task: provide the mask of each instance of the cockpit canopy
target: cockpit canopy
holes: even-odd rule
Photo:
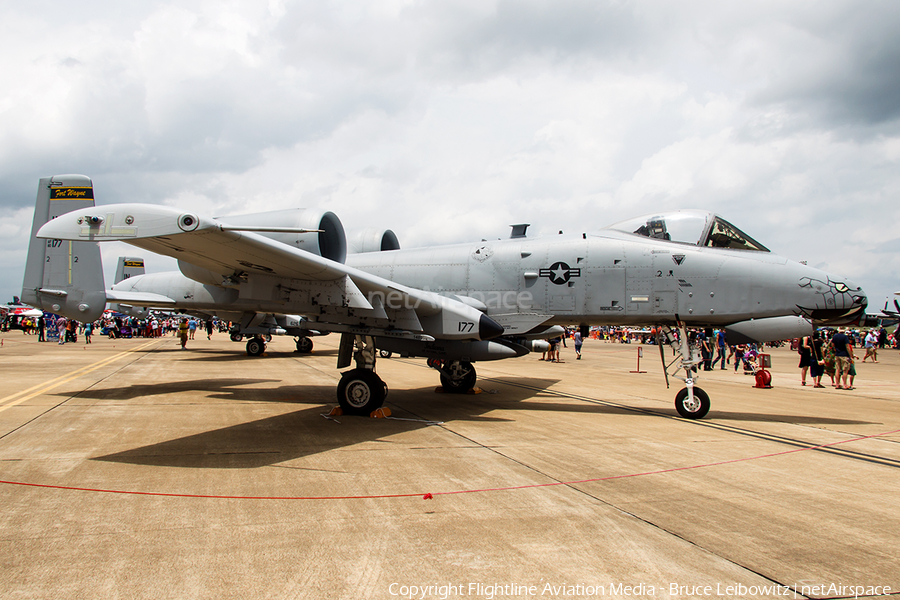
[[[771,252],[765,247],[728,222],[711,212],[698,210],[679,210],[666,213],[659,213],[630,219],[611,225],[605,229],[652,238],[705,247],[725,248],[765,252]]]

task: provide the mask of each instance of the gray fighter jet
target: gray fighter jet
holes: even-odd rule
[[[375,372],[377,349],[428,358],[447,391],[468,391],[477,381],[473,362],[518,357],[541,348],[566,325],[649,325],[658,327],[660,344],[671,346],[676,358],[664,368],[667,376],[681,372],[685,387],[676,394],[676,410],[686,418],[702,418],[710,408],[709,396],[695,384],[701,359],[689,342],[688,327],[726,327],[730,336],[762,341],[809,334],[810,323],[848,324],[864,315],[867,299],[860,287],[841,277],[780,257],[723,219],[707,211],[679,211],[636,218],[593,232],[527,239],[521,226],[511,239],[406,250],[399,249],[349,254],[343,227],[335,214],[302,209],[233,217],[214,218],[169,207],[138,204],[94,206],[91,180],[79,174],[41,179],[22,296],[26,303],[79,320],[96,319],[108,302],[238,315],[262,328],[341,333],[338,368],[356,366],[343,374],[336,393],[345,413],[368,414],[382,405],[387,388]],[[105,290],[97,242],[115,240],[178,259],[180,273],[138,275]],[[248,341],[248,353],[261,353],[262,338]],[[280,324],[274,316],[296,315],[296,322]]]

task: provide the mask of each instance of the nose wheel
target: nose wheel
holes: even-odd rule
[[[710,408],[710,400],[708,395],[703,389],[693,386],[691,395],[688,388],[681,389],[676,396],[675,405],[677,412],[683,417],[689,419],[699,419],[705,417]]]

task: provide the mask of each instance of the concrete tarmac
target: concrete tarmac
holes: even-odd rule
[[[265,358],[251,358],[225,335],[199,335],[182,351],[173,337],[55,345],[13,332],[1,334],[0,364],[0,599],[13,598],[542,598],[855,597],[900,593],[900,356],[894,350],[881,351],[878,364],[859,364],[855,391],[801,387],[796,352],[774,349],[773,390],[753,389],[753,379],[729,368],[704,374],[698,383],[712,398],[712,411],[700,422],[677,418],[673,403],[677,381],[667,391],[655,346],[644,346],[643,373],[634,373],[638,347],[587,340],[579,362],[570,345],[559,364],[538,361],[538,356],[478,364],[480,395],[437,394],[438,376],[419,359],[378,359],[378,372],[391,388],[386,404],[395,418],[324,417],[335,404],[337,336],[317,338],[313,355],[294,354],[292,339],[274,339]]]

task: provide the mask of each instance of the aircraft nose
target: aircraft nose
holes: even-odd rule
[[[836,288],[846,297],[849,302],[851,307],[859,310],[864,311],[868,304],[867,295],[861,287],[848,280],[844,280],[843,285],[840,282],[836,283]]]
[[[813,292],[815,300],[811,306],[803,307],[807,316],[817,323],[825,323],[837,325],[853,323],[865,312],[868,302],[867,296],[861,287],[846,279],[832,275],[823,273],[824,277],[817,277],[805,278],[807,287]]]

